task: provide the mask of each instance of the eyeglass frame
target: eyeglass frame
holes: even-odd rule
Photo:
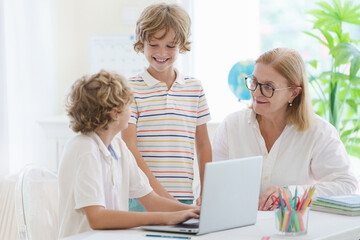
[[[260,91],[263,96],[267,98],[272,98],[274,94],[275,91],[287,89],[294,88],[294,87],[278,88],[276,89],[267,84],[263,84],[258,82],[258,81],[255,80],[256,81],[256,85],[254,89],[253,90],[248,87],[247,83],[247,79],[250,79],[254,81],[254,79],[250,76],[245,76],[247,77],[244,77],[245,82],[245,86],[251,91],[256,91],[257,87],[260,86]],[[272,89],[272,95],[269,97],[264,95],[262,87],[263,86],[265,85],[268,86]]]

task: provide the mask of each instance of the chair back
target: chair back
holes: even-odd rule
[[[18,239],[23,240],[53,240],[58,239],[58,179],[56,173],[46,168],[31,165],[24,168],[20,173],[16,182],[15,199],[15,207],[18,229]]]

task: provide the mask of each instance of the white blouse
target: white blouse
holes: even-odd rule
[[[357,192],[359,188],[359,184],[354,175],[350,169],[350,162],[344,146],[340,139],[336,130],[332,125],[318,116],[316,116],[312,126],[305,131],[301,132],[297,131],[296,127],[292,125],[287,125],[272,147],[269,153],[260,131],[255,112],[252,109],[246,108],[231,114],[221,123],[216,132],[214,137],[212,146],[213,150],[213,161],[232,159],[259,155],[263,156],[262,180],[261,182],[260,195],[270,186],[283,186],[288,185],[291,192],[294,194],[296,186],[298,187],[298,194],[302,194],[310,185],[315,185],[316,189],[314,196],[325,195],[347,194]]]

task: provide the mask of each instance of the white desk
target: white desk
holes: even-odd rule
[[[262,237],[269,235],[271,240],[282,239],[312,240],[316,239],[347,240],[360,240],[360,216],[354,217],[338,215],[314,211],[310,211],[309,220],[308,232],[306,235],[302,235],[295,237],[289,237],[278,235],[276,233],[273,212],[259,212],[257,223],[251,226],[207,234],[199,236],[183,235],[181,236],[191,236],[192,240],[229,240],[233,239],[240,240],[261,240]],[[170,239],[168,238],[155,238],[145,237],[145,234],[157,234],[157,233],[145,231],[135,228],[136,229],[122,230],[114,230],[92,231],[62,239],[65,240],[101,240],[105,239],[110,240],[120,240],[145,239],[143,240]],[[164,233],[159,233],[165,235],[178,235],[180,234]]]

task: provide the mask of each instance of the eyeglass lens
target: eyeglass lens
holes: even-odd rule
[[[269,98],[273,96],[274,89],[270,86],[266,84],[262,84],[256,81],[249,77],[247,77],[245,78],[246,82],[246,85],[249,90],[254,91],[255,91],[258,85],[260,86],[260,91],[265,97],[269,97]]]

